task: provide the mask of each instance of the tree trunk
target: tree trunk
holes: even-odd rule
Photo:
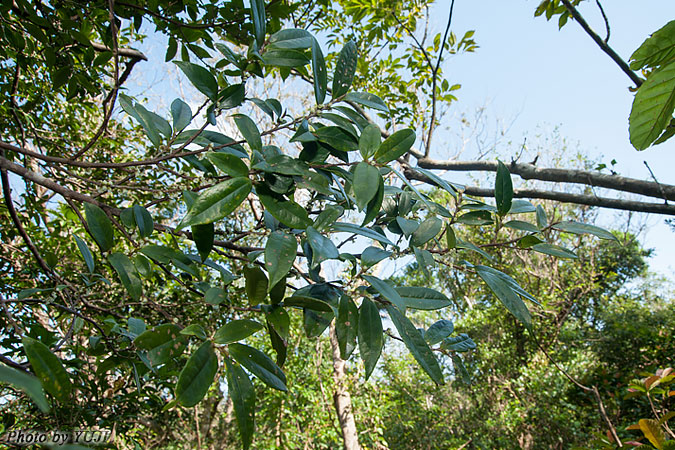
[[[342,433],[345,450],[361,450],[358,439],[358,435],[355,422],[350,394],[346,386],[346,378],[345,367],[346,361],[341,359],[334,323],[330,324],[330,338],[333,362],[333,379],[335,384],[334,403]]]

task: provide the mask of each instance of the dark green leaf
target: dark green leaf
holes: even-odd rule
[[[452,354],[451,356],[455,370],[455,374],[459,373],[459,375],[465,384],[471,384],[471,378],[469,373],[463,363],[462,359],[456,354]]]
[[[176,133],[180,132],[188,126],[192,119],[192,112],[188,104],[181,100],[177,98],[172,102],[171,107],[171,112],[173,120],[173,127]]]
[[[418,363],[432,379],[436,384],[444,384],[443,375],[437,360],[433,353],[416,327],[408,320],[400,310],[387,304],[386,308],[393,323],[398,331],[400,336],[404,343]]]
[[[157,326],[150,330],[146,330],[134,339],[134,344],[138,349],[147,350],[147,358],[153,366],[157,366],[181,355],[184,349],[186,340],[184,336],[180,334],[180,328],[174,324],[163,324]]]
[[[539,243],[541,244],[536,244],[531,247],[535,251],[560,258],[565,258],[576,259],[577,255],[571,251],[567,249],[557,245],[545,243]]]
[[[290,328],[290,317],[284,308],[280,307],[276,307],[276,308],[266,316],[267,320],[272,326],[276,332],[283,340],[287,340],[289,338]]]
[[[179,225],[178,229],[188,226],[212,223],[232,213],[242,202],[247,196],[251,190],[252,184],[248,178],[238,177],[223,182],[202,191],[188,212]]]
[[[32,369],[40,380],[44,389],[58,400],[65,403],[69,400],[72,389],[72,384],[68,374],[64,368],[61,362],[50,350],[45,344],[36,340],[23,336],[22,341],[24,350]]]
[[[215,228],[213,223],[209,223],[207,224],[195,225],[191,227],[193,240],[194,241],[202,262],[206,261],[213,247],[215,234]]]
[[[434,345],[442,341],[450,335],[454,330],[454,326],[452,322],[448,320],[443,319],[436,322],[424,333],[424,338],[429,345]]]
[[[251,19],[253,24],[255,40],[258,48],[262,47],[265,39],[266,29],[266,25],[265,4],[264,0],[251,0],[250,3],[251,15]]]
[[[254,387],[245,371],[238,364],[231,362],[229,358],[225,358],[227,373],[228,392],[231,398],[239,431],[244,449],[248,449],[251,444],[253,435],[255,428],[255,422],[254,418],[255,412],[255,403],[256,397]]]
[[[180,334],[186,336],[195,336],[203,340],[207,339],[206,333],[202,326],[198,324],[191,324],[185,328],[180,331]]]
[[[210,71],[203,67],[186,61],[173,61],[183,72],[194,86],[211,100],[215,102],[217,100],[218,86],[216,79]]]
[[[341,232],[357,234],[383,243],[388,245],[395,246],[386,236],[371,229],[348,223],[336,222],[332,227],[334,231]]]
[[[355,150],[358,148],[358,143],[352,135],[337,126],[325,126],[317,129],[314,133],[314,135],[319,141],[324,143],[337,150],[347,152]]]
[[[512,220],[503,224],[504,226],[510,228],[523,231],[532,232],[536,233],[539,232],[539,228],[533,224],[527,222],[516,220]]]
[[[214,342],[218,344],[228,344],[242,340],[262,329],[264,327],[260,323],[252,320],[244,319],[240,319],[238,320],[232,320],[217,330],[214,336]]]
[[[482,266],[475,266],[476,273],[480,276],[494,294],[515,317],[529,329],[531,329],[532,323],[532,319],[529,311],[518,293],[514,290],[512,285],[503,278],[496,274],[496,270]]]
[[[233,117],[235,123],[252,150],[262,151],[262,142],[260,133],[254,121],[244,114],[234,114]]]
[[[372,301],[364,297],[359,311],[358,332],[359,348],[360,354],[365,366],[365,379],[368,379],[376,365],[381,353],[384,344],[382,324],[378,309]]]
[[[387,283],[377,277],[368,275],[363,275],[362,277],[385,299],[393,304],[402,311],[405,311],[406,305],[404,301],[396,290]]]
[[[42,386],[39,380],[35,377],[4,365],[5,364],[0,364],[0,382],[8,383],[17,388],[22,390],[31,397],[31,398],[43,413],[48,413],[50,409]]]
[[[373,94],[369,93],[361,92],[351,92],[345,95],[344,100],[352,102],[371,108],[385,112],[389,112],[389,110],[385,103],[377,96]]]
[[[359,210],[363,210],[366,206],[377,193],[379,182],[381,176],[377,168],[365,162],[361,162],[355,167],[353,182],[353,188],[356,198],[356,202]]]
[[[382,143],[379,147],[374,156],[376,161],[381,164],[385,164],[402,156],[410,150],[416,139],[415,131],[411,129],[402,129],[392,134],[386,139]]]
[[[371,246],[365,249],[362,253],[360,258],[363,266],[368,267],[372,266],[376,264],[384,259],[389,257],[392,253],[377,247]]]
[[[593,225],[572,221],[563,221],[552,226],[552,228],[569,233],[580,234],[591,234],[603,239],[618,241],[618,239],[610,232],[602,228]]]
[[[445,350],[453,351],[458,352],[465,352],[472,349],[477,348],[475,343],[467,334],[463,333],[455,337],[449,337],[443,340],[441,347]]]
[[[233,358],[258,378],[270,387],[283,391],[287,391],[286,384],[286,378],[284,374],[281,370],[268,356],[256,349],[242,344],[233,343],[228,346],[228,351]]]
[[[279,67],[285,67],[292,68],[305,66],[310,60],[303,51],[292,50],[272,50],[266,51],[263,55],[263,62],[265,65]]]
[[[507,167],[500,161],[498,161],[498,165],[495,186],[495,195],[497,207],[499,215],[504,216],[510,211],[513,198],[513,187],[510,173]]]
[[[91,234],[103,252],[110,250],[114,244],[114,235],[111,221],[102,209],[97,206],[90,203],[85,203],[84,206],[86,220]]]
[[[298,295],[294,295],[290,297],[287,297],[284,301],[284,306],[296,306],[305,308],[320,312],[332,312],[333,310],[329,304],[321,300],[311,297]]]
[[[537,205],[536,210],[536,217],[537,225],[539,229],[543,229],[547,227],[548,223],[548,220],[545,211],[541,205]]]
[[[275,231],[269,235],[265,248],[265,266],[269,275],[269,284],[270,288],[274,287],[281,280],[283,280],[291,268],[296,257],[297,247],[297,242],[295,237],[281,231]]]
[[[312,223],[305,209],[301,206],[294,202],[288,201],[281,201],[274,197],[267,194],[264,190],[257,186],[258,197],[262,204],[270,213],[275,218],[285,225],[291,228],[304,229]]]
[[[317,311],[306,308],[303,311],[303,327],[308,338],[312,338],[320,336],[330,324],[334,317],[333,311]]]
[[[247,296],[251,305],[261,304],[267,296],[268,290],[268,281],[267,277],[261,268],[257,266],[252,267],[244,267],[243,270],[246,282],[245,285]]]
[[[325,237],[311,226],[308,226],[306,230],[307,241],[312,249],[312,260],[311,269],[319,265],[324,261],[330,259],[337,259],[339,255],[339,251],[330,239]]]
[[[317,40],[313,39],[311,48],[313,77],[315,97],[317,104],[322,104],[325,100],[327,85],[327,74],[325,60],[319,44]]]
[[[443,294],[433,289],[424,287],[397,287],[396,290],[405,303],[406,307],[413,309],[428,310],[434,310],[443,308],[451,305],[451,301]]]
[[[90,250],[85,241],[76,235],[74,235],[75,240],[78,248],[84,259],[88,269],[90,273],[93,273],[95,267],[94,260],[93,256]]]
[[[460,192],[464,190],[464,186],[446,181],[435,174],[431,171],[418,167],[416,167],[413,169],[419,172],[426,176],[430,179],[437,185],[445,190],[449,193],[454,197],[457,197],[457,192]]]
[[[244,84],[235,84],[229,86],[224,89],[219,96],[218,107],[224,109],[231,109],[240,106],[243,102],[245,98],[245,89]]]
[[[378,184],[375,196],[372,198],[366,207],[366,213],[363,220],[362,225],[369,223],[377,217],[381,210],[384,197],[384,193],[385,189],[384,180],[381,175],[378,174]]]
[[[372,123],[363,129],[362,133],[359,139],[359,150],[364,160],[366,160],[373,156],[377,151],[381,143],[381,132],[378,126]]]
[[[211,163],[226,174],[232,177],[247,177],[249,172],[247,165],[238,157],[228,153],[210,152],[205,155]]]
[[[511,214],[517,214],[534,212],[537,210],[532,203],[526,200],[522,199],[513,199],[511,208],[508,213]]]
[[[327,205],[319,214],[313,223],[313,227],[318,231],[322,231],[328,228],[344,213],[344,209],[340,206],[334,205]]]
[[[108,260],[118,274],[122,283],[132,299],[138,301],[142,294],[142,285],[135,267],[129,258],[125,254],[119,253],[113,253],[108,256]]]
[[[283,29],[270,36],[266,49],[286,49],[303,50],[311,48],[314,40],[312,34],[303,29],[289,28],[291,29]]]
[[[212,287],[205,292],[204,299],[207,303],[214,305],[218,305],[225,301],[225,291],[221,288],[216,287]]]
[[[443,221],[434,216],[428,218],[423,222],[419,226],[412,235],[410,241],[411,245],[418,247],[423,245],[430,240],[437,236],[441,230],[443,225]]]
[[[149,237],[152,233],[154,229],[154,223],[152,217],[148,211],[143,207],[139,205],[134,205],[132,208],[133,213],[135,222],[139,230],[139,235],[144,238]]]
[[[332,93],[332,97],[335,99],[347,93],[352,84],[356,68],[358,57],[358,51],[355,43],[350,40],[344,46],[339,54],[333,78]]]
[[[344,295],[340,297],[338,308],[338,313],[336,318],[335,329],[340,351],[341,359],[347,360],[352,353],[356,346],[356,342],[358,331],[358,309],[355,303],[350,297]]]
[[[448,249],[452,249],[456,247],[456,236],[452,227],[448,225],[446,232],[446,244]]]
[[[192,407],[199,403],[206,394],[213,381],[218,369],[218,361],[211,342],[207,341],[202,344],[190,357],[180,374],[175,389],[176,400],[184,407]]]

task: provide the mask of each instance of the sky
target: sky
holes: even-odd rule
[[[454,56],[444,64],[445,75],[453,81],[463,86],[457,93],[458,101],[453,106],[455,112],[470,112],[487,105],[486,111],[493,121],[501,120],[508,128],[507,137],[500,142],[512,141],[520,146],[526,136],[529,142],[538,131],[558,129],[561,135],[590,157],[609,165],[612,158],[618,162],[613,168],[621,175],[650,180],[650,175],[643,161],[647,161],[659,182],[675,185],[675,139],[640,152],[631,147],[628,135],[628,119],[634,94],[628,91],[631,81],[608,56],[601,51],[577,23],[571,21],[559,31],[556,17],[549,22],[543,17],[533,17],[538,1],[455,0],[452,29],[459,37],[467,30],[476,29],[474,38],[480,47],[475,53]],[[609,44],[626,60],[649,35],[675,18],[675,3],[671,0],[613,0],[601,3],[610,22],[611,33]],[[650,262],[652,269],[671,277],[675,272],[675,235],[665,223],[663,216],[641,214],[634,223],[642,221],[647,228],[642,240],[647,247],[656,249],[656,253]],[[584,1],[579,9],[593,29],[604,38],[605,34],[604,22],[594,1]],[[433,6],[431,29],[439,33],[444,29],[450,0],[441,0]],[[599,224],[610,225],[626,218],[626,214],[604,209],[599,212]]]

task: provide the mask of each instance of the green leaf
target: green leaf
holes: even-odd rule
[[[256,150],[262,152],[262,142],[260,133],[254,121],[244,114],[235,114],[231,116],[234,119],[235,123],[252,150]]]
[[[333,224],[333,230],[339,232],[351,233],[363,236],[380,242],[388,245],[395,246],[387,237],[371,229],[348,223],[337,222]]]
[[[339,255],[339,251],[331,240],[320,233],[311,226],[308,226],[306,230],[307,241],[312,249],[312,261],[311,268],[316,267],[326,260],[333,259],[337,259]]]
[[[261,268],[257,266],[252,267],[244,267],[243,270],[246,282],[245,285],[247,296],[251,305],[261,304],[267,296],[268,290],[268,281],[267,277]]]
[[[258,48],[262,47],[265,39],[266,28],[265,4],[264,0],[251,0],[250,3],[251,15],[251,19],[253,24],[254,34],[256,42]]]
[[[232,154],[215,152],[210,152],[205,155],[211,163],[226,174],[232,177],[248,177],[249,171],[248,166],[242,160],[242,159]]]
[[[577,259],[577,255],[571,251],[565,248],[561,247],[557,245],[545,243],[536,244],[530,247],[537,252],[561,258]]]
[[[228,344],[242,340],[262,329],[263,329],[263,325],[256,321],[245,319],[239,319],[237,320],[232,320],[217,330],[214,336],[214,342],[218,344]]]
[[[386,308],[392,321],[397,329],[402,340],[413,356],[418,363],[432,379],[436,384],[444,384],[443,375],[440,367],[436,358],[419,331],[404,315],[400,310],[387,304]]]
[[[446,244],[448,249],[454,249],[456,246],[457,241],[456,240],[456,236],[454,231],[452,227],[448,225],[446,232]]]
[[[340,206],[336,205],[328,205],[321,211],[314,221],[313,226],[317,231],[322,231],[330,227],[344,212],[344,208]]]
[[[532,319],[529,311],[518,293],[513,289],[512,285],[503,278],[496,274],[494,269],[479,265],[475,267],[476,272],[488,286],[495,295],[514,316],[530,330],[532,326]]]
[[[188,104],[181,100],[177,98],[172,102],[171,107],[171,112],[173,120],[173,127],[176,133],[179,133],[189,125],[192,119],[192,112]]]
[[[563,221],[552,226],[552,228],[569,233],[580,234],[591,234],[602,239],[618,241],[618,240],[611,232],[599,227],[574,221]]]
[[[242,344],[233,343],[228,346],[228,351],[233,358],[258,378],[270,387],[283,391],[287,391],[286,384],[286,377],[282,371],[268,356],[256,349]]]
[[[407,308],[422,310],[435,310],[444,308],[451,305],[451,301],[443,294],[433,289],[424,287],[397,287],[396,290],[399,295],[403,300]]]
[[[419,226],[412,234],[410,242],[412,246],[420,247],[430,240],[437,236],[442,229],[443,221],[434,216],[432,216],[423,221]]]
[[[35,403],[43,413],[48,413],[50,409],[42,386],[38,378],[9,367],[3,364],[0,364],[0,382],[5,382],[25,392]]]
[[[85,203],[84,206],[86,220],[91,234],[94,239],[98,244],[103,252],[110,250],[114,244],[114,235],[111,221],[102,209],[97,206],[90,203]]]
[[[355,167],[353,182],[353,188],[356,198],[356,202],[359,210],[363,210],[377,193],[379,182],[381,176],[377,168],[365,162],[361,162]]]
[[[536,217],[537,225],[539,229],[543,229],[547,227],[548,223],[548,221],[546,213],[544,209],[541,205],[537,205],[536,210]]]
[[[185,347],[186,338],[180,334],[180,328],[174,324],[162,324],[145,331],[135,338],[133,342],[136,347],[143,350],[147,350],[147,358],[154,367],[165,363],[172,359],[181,355]]]
[[[293,68],[304,66],[311,61],[303,52],[295,50],[269,50],[262,55],[264,64],[269,66]]]
[[[176,399],[181,406],[192,407],[199,403],[206,394],[213,381],[218,369],[218,360],[210,341],[207,341],[202,344],[190,357],[184,367],[181,371],[176,384],[175,391]]]
[[[358,314],[359,318],[358,323],[358,337],[360,354],[365,366],[365,379],[368,379],[376,365],[381,353],[384,344],[382,324],[378,309],[374,303],[367,298],[364,297]]]
[[[199,65],[184,61],[173,61],[180,68],[190,81],[197,89],[208,97],[212,101],[217,101],[218,85],[215,77],[209,70]]]
[[[408,128],[397,131],[384,140],[374,155],[376,161],[381,164],[385,164],[402,156],[410,150],[416,139],[416,136],[414,130]]]
[[[219,305],[225,301],[225,293],[224,289],[216,287],[212,287],[205,292],[204,299],[205,302],[214,305]]]
[[[360,258],[363,266],[368,267],[372,266],[385,259],[392,255],[392,252],[386,251],[380,248],[372,246],[368,246],[362,253]]]
[[[266,49],[284,49],[303,50],[311,48],[314,40],[314,38],[311,33],[303,29],[289,28],[291,29],[283,29],[270,36]]]
[[[72,389],[71,381],[61,362],[50,350],[47,346],[40,342],[31,338],[24,336],[22,342],[24,350],[32,369],[40,380],[44,389],[58,400],[65,403],[69,400]]]
[[[88,269],[90,273],[93,273],[95,266],[94,259],[92,254],[90,250],[85,241],[76,235],[74,235],[75,240],[78,248],[84,259]]]
[[[135,222],[139,230],[139,235],[144,238],[149,237],[152,233],[154,229],[154,223],[152,217],[148,211],[143,207],[139,205],[134,205],[132,208],[133,213]]]
[[[247,178],[241,177],[237,177],[223,182],[202,191],[186,215],[178,226],[179,229],[189,226],[212,223],[230,214],[240,205],[250,192],[252,187],[251,181]]]
[[[283,280],[291,268],[296,257],[297,249],[297,242],[295,237],[281,231],[275,231],[269,235],[265,248],[265,267],[269,275],[269,285],[270,289],[276,285],[279,281]]]
[[[455,374],[459,373],[460,376],[465,384],[471,384],[471,377],[459,355],[453,354],[451,356],[455,370]]]
[[[381,132],[378,126],[372,123],[370,123],[362,132],[359,141],[359,150],[364,160],[366,160],[373,156],[377,151],[381,143]]]
[[[108,260],[118,274],[123,285],[133,300],[138,301],[142,294],[142,285],[135,267],[129,258],[124,254],[115,252],[109,255]]]
[[[229,358],[225,358],[227,373],[228,392],[232,401],[240,435],[244,449],[248,449],[251,444],[253,435],[255,428],[255,403],[256,397],[253,385],[245,371],[239,365],[232,362]]]
[[[455,337],[449,337],[444,339],[441,347],[445,350],[453,351],[458,352],[465,352],[472,349],[477,348],[475,343],[467,334],[463,333]]]
[[[207,338],[206,332],[202,326],[198,324],[191,324],[185,328],[180,331],[180,334],[186,336],[195,336],[205,341]]]
[[[215,228],[213,223],[196,225],[191,227],[193,240],[194,241],[202,262],[206,261],[213,247],[215,234]]]
[[[349,358],[356,346],[356,342],[358,331],[358,309],[355,303],[350,297],[344,295],[340,297],[338,305],[338,312],[335,325],[336,334],[340,351],[341,359],[346,360]]]
[[[266,315],[267,320],[269,324],[271,324],[274,330],[283,340],[287,340],[289,338],[290,328],[290,317],[284,308],[280,307],[276,307],[273,311]]]
[[[304,229],[312,223],[305,209],[301,206],[294,202],[288,201],[281,201],[271,195],[266,194],[265,191],[259,185],[257,188],[259,199],[263,205],[270,213],[275,218],[285,225],[291,228]]]
[[[284,299],[284,306],[294,306],[301,307],[312,310],[320,312],[332,312],[333,310],[329,304],[322,300],[311,297],[298,295],[294,295]]]
[[[451,334],[454,330],[454,326],[452,321],[447,320],[443,319],[434,323],[424,334],[424,338],[429,345],[434,345],[441,342]]]
[[[345,101],[353,102],[364,106],[385,112],[389,112],[388,108],[381,98],[374,94],[363,92],[351,92],[346,94],[344,98]]]
[[[504,216],[510,211],[513,198],[513,187],[510,173],[507,167],[500,161],[498,161],[498,165],[495,186],[495,195],[498,212],[500,216]]]
[[[508,213],[511,214],[518,214],[534,212],[537,210],[532,203],[526,200],[522,199],[513,199],[511,208]]]
[[[311,48],[313,77],[315,97],[317,104],[322,104],[325,100],[327,85],[327,72],[324,57],[317,39],[313,39]]]
[[[437,185],[445,190],[449,193],[456,198],[457,196],[457,192],[460,192],[464,190],[464,186],[446,181],[435,174],[431,171],[419,167],[415,167],[414,170],[419,172],[426,176]]]
[[[375,196],[369,202],[366,207],[366,212],[363,220],[362,225],[369,223],[377,217],[381,210],[384,197],[384,193],[385,189],[384,180],[381,175],[378,178],[378,184]]]
[[[350,40],[344,46],[339,54],[333,78],[332,93],[332,98],[337,98],[347,93],[352,84],[353,79],[355,74],[358,57],[358,51],[355,43]]]
[[[634,99],[629,120],[629,127],[630,141],[637,150],[644,150],[657,140],[672,118],[675,107],[675,60],[666,65],[654,70],[638,90]]]
[[[320,128],[319,128],[314,132],[314,136],[320,141],[340,151],[349,152],[358,149],[358,143],[352,135],[337,126],[325,126]]]
[[[675,20],[672,20],[663,27],[655,32],[641,44],[639,48],[630,56],[630,68],[633,70],[639,70],[643,68],[655,67],[664,63],[667,63],[675,59]]]
[[[387,283],[377,277],[369,275],[362,275],[363,279],[364,279],[385,299],[393,304],[402,311],[405,311],[406,305],[404,301],[396,290]]]
[[[218,107],[225,110],[235,108],[241,105],[245,98],[245,89],[244,84],[234,84],[227,87],[221,92],[219,96]]]
[[[538,227],[533,224],[527,222],[516,220],[512,220],[503,224],[504,226],[512,229],[536,233],[540,231]]]

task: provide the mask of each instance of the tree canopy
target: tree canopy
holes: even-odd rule
[[[508,269],[523,262],[548,264],[542,271],[568,271],[586,263],[598,278],[580,288],[589,303],[618,292],[619,284],[635,277],[643,263],[640,249],[618,250],[632,242],[628,237],[587,223],[572,210],[551,210],[545,200],[675,216],[675,186],[574,168],[546,168],[515,162],[434,160],[435,133],[441,108],[451,105],[459,88],[442,71],[444,57],[477,49],[472,30],[457,36],[452,30],[453,0],[448,6],[447,28],[434,36],[415,37],[429,7],[426,2],[293,1],[125,1],[51,2],[18,0],[0,5],[0,134],[2,193],[0,277],[1,327],[0,381],[7,382],[12,407],[24,413],[23,426],[117,429],[120,446],[140,445],[136,435],[148,430],[159,435],[167,422],[195,412],[197,446],[202,447],[200,422],[212,424],[214,393],[227,392],[244,449],[256,440],[256,414],[266,414],[270,398],[283,403],[302,382],[304,366],[323,353],[298,342],[301,337],[329,336],[340,435],[346,448],[360,448],[344,361],[361,358],[364,380],[392,375],[381,357],[386,346],[402,346],[426,375],[429,385],[471,378],[466,367],[476,363],[471,352],[482,338],[500,334],[468,322],[463,332],[456,331],[450,311],[460,307],[458,288],[479,296],[491,315],[514,324],[516,360],[526,354],[525,335],[537,346],[562,330],[560,295],[572,295],[572,286],[554,292],[529,288],[529,279]],[[633,81],[636,91],[630,122],[631,143],[640,151],[675,135],[675,22],[666,23],[625,61],[587,25],[577,8],[581,0],[544,0],[534,12],[562,25],[575,20]],[[166,38],[165,64],[175,65],[201,96],[197,105],[188,98],[172,98],[167,112],[130,95],[124,84],[149,59],[135,47],[149,34]],[[576,184],[650,197],[652,201],[514,187],[515,178]],[[574,333],[598,333],[597,319],[611,327],[618,314],[583,302],[573,314],[582,323]],[[445,179],[440,170],[494,172],[490,186],[464,186]],[[572,379],[587,394],[597,396],[597,410],[614,444],[622,445],[595,383],[587,386]],[[414,271],[400,277],[380,269],[385,261],[413,262]],[[302,90],[302,99],[269,97],[265,84]],[[592,238],[601,251],[597,255],[577,240]],[[451,272],[459,286],[434,282]],[[654,447],[666,448],[674,442],[663,437]],[[424,315],[438,312],[439,320],[428,324]],[[490,351],[506,348],[504,335]],[[655,426],[671,433],[665,421]]]

